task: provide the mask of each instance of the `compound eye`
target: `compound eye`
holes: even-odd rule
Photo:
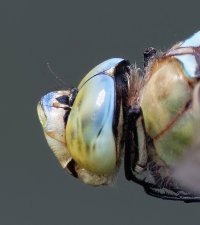
[[[68,118],[68,122],[66,128],[66,139],[67,147],[72,157],[77,163],[79,165],[87,170],[99,175],[106,174],[110,174],[115,171],[118,158],[116,142],[116,139],[113,132],[113,123],[115,111],[115,100],[116,94],[114,78],[112,72],[109,72],[123,59],[113,59],[113,65],[109,60],[109,64],[107,61],[97,66],[97,70],[94,69],[84,77],[79,86],[79,90]]]
[[[76,98],[69,116],[67,125],[66,130],[66,136],[67,146],[71,155],[74,160],[84,168],[96,173],[108,173],[112,171],[115,167],[116,161],[116,150],[114,138],[112,128],[114,109],[114,85],[113,80],[111,77],[100,74],[89,81],[82,87],[78,94]]]

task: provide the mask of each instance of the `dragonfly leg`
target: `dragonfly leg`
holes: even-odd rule
[[[135,176],[136,175],[142,172],[146,166],[147,162],[146,141],[146,133],[144,124],[142,111],[140,107],[136,106],[129,108],[127,117],[126,126],[126,131],[125,150],[124,163],[125,175],[127,179],[128,180],[132,180],[136,182],[138,181]]]
[[[146,192],[148,194],[154,197],[161,198],[167,200],[183,201],[187,203],[196,202],[200,202],[200,195],[195,194],[190,192],[184,191],[180,189],[164,189],[166,188],[161,189],[154,187],[149,187],[144,185],[144,189]]]

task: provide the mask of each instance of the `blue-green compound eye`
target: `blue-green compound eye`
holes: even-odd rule
[[[84,77],[79,86],[79,91],[73,104],[68,120],[66,128],[66,139],[67,147],[73,159],[84,168],[96,174],[109,174],[115,171],[119,155],[119,151],[116,140],[117,140],[113,132],[113,126],[115,117],[116,103],[116,96],[114,70],[116,65],[124,59],[111,59],[97,66]]]
[[[114,82],[113,78],[107,75],[103,74],[99,74],[84,84],[80,90],[78,94],[74,103],[68,119],[66,130],[66,139],[68,148],[74,160],[79,164],[91,171],[101,173],[105,173],[113,171],[116,165],[116,149],[114,137],[112,128],[114,112],[115,97],[114,88]]]

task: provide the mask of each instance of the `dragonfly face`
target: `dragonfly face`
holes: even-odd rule
[[[145,52],[144,74],[139,74],[138,69],[131,65],[128,61],[118,58],[107,60],[96,67],[87,74],[76,88],[49,93],[42,98],[38,105],[38,114],[48,143],[64,169],[84,182],[95,186],[112,183],[119,169],[121,157],[124,156],[124,165],[126,178],[144,186],[146,192],[157,197],[188,201],[200,201],[200,195],[195,194],[172,176],[173,170],[181,159],[191,148],[200,131],[199,122],[200,118],[199,113],[200,107],[199,103],[200,51],[200,31],[186,40],[177,44],[165,53],[158,53],[152,48]]]
[[[45,135],[50,146],[63,167],[67,169],[70,173],[84,182],[93,185],[108,184],[112,182],[119,167],[123,145],[123,126],[124,114],[123,105],[127,96],[127,89],[130,63],[120,58],[115,58],[104,62],[96,67],[87,74],[80,83],[77,89],[76,88],[65,91],[52,92],[44,96],[38,104],[38,113]]]

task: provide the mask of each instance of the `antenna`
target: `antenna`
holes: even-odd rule
[[[65,86],[66,86],[66,83],[59,77],[60,76],[56,74],[52,69],[49,62],[46,63],[48,69],[50,72],[55,78],[59,83]]]

